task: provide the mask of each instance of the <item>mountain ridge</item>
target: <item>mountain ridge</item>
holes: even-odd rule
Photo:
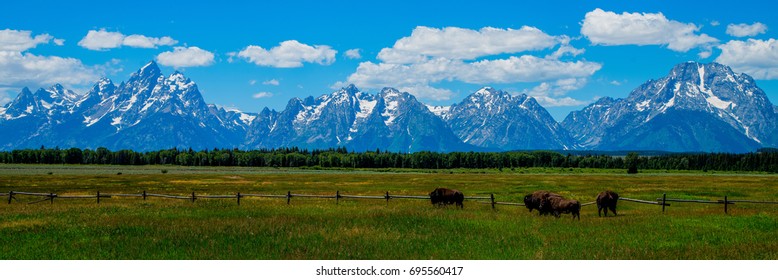
[[[317,97],[292,98],[281,112],[264,107],[259,113],[250,113],[206,103],[194,81],[177,71],[166,76],[153,60],[118,85],[106,78],[99,79],[86,94],[79,95],[58,84],[33,92],[24,87],[17,97],[0,109],[0,149],[32,148],[42,146],[151,150],[171,148],[237,148],[248,149],[294,147],[313,149],[344,147],[354,151],[385,150],[400,152],[437,151],[586,150],[665,150],[670,152],[699,151],[744,152],[778,145],[778,107],[772,104],[750,76],[733,72],[729,67],[715,63],[704,64],[693,62],[679,63],[664,77],[647,81],[624,98],[604,97],[578,111],[573,111],[561,122],[557,122],[533,97],[523,94],[515,95],[489,87],[483,87],[450,106],[432,106],[421,103],[412,94],[387,87],[372,95],[351,85]]]

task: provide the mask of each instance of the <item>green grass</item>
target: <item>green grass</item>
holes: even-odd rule
[[[722,205],[674,203],[662,214],[660,206],[619,202],[619,217],[598,218],[595,205],[583,207],[580,222],[569,218],[539,217],[522,207],[499,206],[493,211],[489,205],[466,200],[463,211],[452,207],[434,208],[425,200],[367,200],[343,199],[337,204],[331,199],[293,198],[289,206],[284,199],[244,198],[238,206],[233,199],[200,199],[195,202],[155,198],[111,198],[100,201],[55,199],[54,203],[26,204],[40,198],[21,196],[11,204],[0,203],[0,259],[520,259],[778,259],[778,205],[738,204],[730,206],[730,214],[724,214]],[[439,186],[461,189],[468,196],[487,196],[493,192],[498,201],[519,202],[525,194],[537,189],[547,189],[584,202],[592,201],[600,190],[611,189],[625,197],[653,200],[665,193],[671,198],[717,200],[726,195],[731,199],[778,200],[778,176],[755,174],[718,174],[706,173],[664,174],[660,171],[629,176],[617,171],[598,173],[578,169],[554,172],[547,170],[455,170],[413,172],[409,170],[315,170],[259,168],[193,168],[170,166],[90,166],[0,165],[0,194],[13,190],[64,194],[131,193],[147,192],[182,195],[251,193],[276,194],[296,193],[333,195],[337,190],[344,194],[381,195],[388,191],[392,194],[423,195]]]

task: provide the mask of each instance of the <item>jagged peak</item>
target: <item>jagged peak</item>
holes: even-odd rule
[[[139,69],[135,74],[135,75],[143,77],[153,77],[161,75],[161,71],[160,69],[154,60],[151,60],[151,61]]]
[[[59,93],[64,92],[65,90],[64,86],[58,83],[57,83],[53,85],[48,89],[51,91],[53,91]]]
[[[342,88],[342,90],[346,91],[346,92],[354,94],[359,92],[360,91],[354,84],[350,84],[347,86]]]
[[[486,86],[474,92],[474,95],[489,95],[494,94],[500,92],[489,86]]]
[[[20,92],[19,96],[26,95],[31,95],[32,93],[28,87],[24,87]]]

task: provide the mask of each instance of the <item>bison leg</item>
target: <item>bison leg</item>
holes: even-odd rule
[[[601,217],[601,213],[602,207],[598,205],[597,208],[598,206],[598,217]],[[607,214],[607,209],[606,211],[606,216]]]
[[[616,208],[615,206],[614,206],[610,208],[614,215],[615,216],[617,215]]]

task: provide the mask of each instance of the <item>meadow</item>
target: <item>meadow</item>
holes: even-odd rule
[[[466,200],[464,208],[434,207],[426,200],[391,200],[333,199],[293,198],[288,206],[286,199],[243,198],[239,206],[234,199],[199,199],[194,201],[154,198],[115,197],[102,199],[99,205],[94,199],[64,199],[32,204],[40,197],[18,196],[10,205],[4,195],[0,204],[0,259],[256,259],[260,260],[319,259],[486,259],[670,259],[778,259],[778,205],[732,204],[727,215],[719,204],[671,203],[663,214],[660,206],[620,201],[618,216],[598,217],[595,205],[583,207],[580,221],[571,219],[569,215],[557,218],[530,213],[523,207],[498,205],[494,211],[490,205]],[[778,176],[767,174],[727,174],[708,172],[674,173],[650,171],[634,175],[623,174],[624,170],[550,169],[480,170],[329,170],[225,167],[197,168],[170,166],[6,165],[0,165],[0,192],[21,191],[80,195],[147,192],[180,195],[233,195],[237,192],[282,195],[288,193],[332,195],[336,192],[353,195],[425,195],[438,186],[460,189],[467,196],[495,196],[498,202],[520,202],[525,194],[542,188],[585,202],[593,201],[598,192],[609,188],[628,198],[654,200],[666,193],[669,198],[716,200],[724,198],[778,201]]]

